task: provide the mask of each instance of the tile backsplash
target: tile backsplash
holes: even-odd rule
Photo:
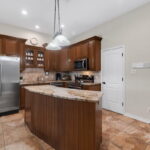
[[[73,76],[78,75],[90,75],[88,76],[93,75],[94,75],[95,80],[93,81],[96,83],[101,83],[101,72],[85,71],[79,71],[77,72],[72,72],[70,73],[71,75],[72,80],[75,80],[75,77]]]
[[[55,80],[55,76],[56,72],[49,72],[49,74],[47,75],[45,74],[44,69],[30,68],[28,68],[24,70],[21,74],[21,75],[23,78],[23,82],[29,81],[32,82],[36,81],[40,81],[45,80],[43,81]],[[94,75],[95,81],[93,82],[97,83],[101,83],[101,72],[85,71],[80,71],[76,72],[70,72],[71,78],[74,82],[75,78],[74,76],[77,75]]]
[[[51,80],[55,80],[55,73],[51,72],[47,75],[45,74],[44,69],[39,69],[41,68],[37,69],[39,68],[29,68],[25,69],[21,74],[21,78],[22,77],[24,82],[29,81],[31,82],[34,81],[32,82],[37,81],[42,81],[42,80],[46,81]]]

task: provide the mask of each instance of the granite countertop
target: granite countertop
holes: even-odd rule
[[[20,82],[20,85],[24,86],[27,85],[31,85],[44,84],[48,84],[54,82],[67,82],[65,83],[70,82],[74,82],[72,81],[67,81],[57,80],[59,81],[54,80],[50,80],[48,81],[24,81]],[[97,85],[101,83],[99,83],[81,83],[81,85]]]
[[[66,88],[58,87],[51,85],[41,85],[37,86],[27,86],[24,88],[31,92],[37,93],[49,96],[53,96],[54,97],[67,99],[71,100],[75,100],[91,102],[97,103],[101,100],[102,94],[103,96],[102,92],[96,91],[79,90]]]

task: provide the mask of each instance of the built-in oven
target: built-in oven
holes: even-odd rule
[[[81,59],[74,61],[74,69],[77,70],[88,70],[89,68],[89,60],[86,58],[82,59]]]

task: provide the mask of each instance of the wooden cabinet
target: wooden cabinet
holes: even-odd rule
[[[102,140],[102,112],[100,104],[92,102],[85,102],[81,101],[69,100],[61,98],[57,98],[52,96],[47,96],[40,94],[31,92],[27,90],[25,92],[26,97],[25,100],[26,105],[25,106],[25,121],[27,125],[31,131],[33,133],[40,138],[57,150],[99,150]]]
[[[70,59],[68,55],[69,55],[69,50],[71,49],[67,48],[64,48],[66,49],[61,50],[59,53],[60,56],[58,57],[60,58],[59,63],[60,67],[60,71],[69,71],[70,69]]]
[[[4,35],[0,35],[0,55],[11,56],[15,56],[20,57],[20,70],[22,71],[24,68],[24,59],[23,54],[24,56],[24,50],[26,39],[22,39],[9,36]]]
[[[88,56],[88,42],[84,42],[86,43],[82,43],[78,45],[75,45],[76,52],[75,57],[76,61],[77,59],[88,58],[89,54]]]
[[[95,71],[99,71],[101,68],[101,43],[99,39],[94,39],[96,40],[92,40],[88,42],[89,44],[89,70]]]
[[[0,35],[0,53],[1,55],[12,56],[16,56],[20,57],[22,51],[24,51],[23,47],[19,46],[23,44],[24,46],[25,44],[26,39],[22,39],[9,36],[4,35]]]
[[[76,59],[76,47],[75,46],[71,46],[68,50],[68,58],[69,68],[68,69],[69,71],[73,71],[74,69],[74,62]]]
[[[101,63],[101,55],[100,57],[101,51],[101,38],[97,37],[93,37],[88,39],[72,45],[68,47],[58,51],[47,51],[46,54],[46,60],[47,66],[44,68],[48,71],[74,71],[74,61],[79,59],[88,58],[89,62],[89,70],[92,71],[100,71],[101,66],[100,61]]]
[[[16,39],[4,39],[4,51],[6,55],[10,55],[11,56],[15,55],[16,56],[17,55],[18,57],[19,53],[19,41]]]
[[[25,107],[25,90],[24,86],[20,86],[20,109],[24,109]]]
[[[97,91],[101,91],[101,84],[96,84],[94,85],[83,85],[82,88],[84,90]]]
[[[45,63],[44,70],[46,71],[50,71],[50,59],[51,61],[50,56],[50,51],[46,50],[45,53]]]
[[[4,40],[0,39],[0,55],[2,55],[2,47],[3,41]]]
[[[41,47],[38,47],[27,45],[26,44],[24,54],[24,58],[25,68],[44,68],[45,62],[45,49]]]
[[[59,51],[46,50],[45,53],[45,71],[59,71],[59,64],[60,60],[59,55]]]

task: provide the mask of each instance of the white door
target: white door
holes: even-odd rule
[[[124,47],[118,47],[116,48],[110,49],[103,51],[102,56],[102,90],[104,94],[102,102],[103,106],[103,108],[116,112],[122,114],[124,113]]]

